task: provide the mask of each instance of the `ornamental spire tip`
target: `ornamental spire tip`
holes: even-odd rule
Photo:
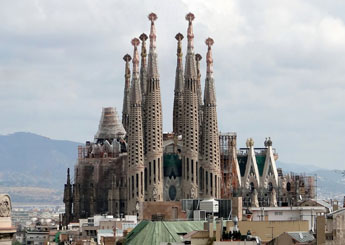
[[[150,33],[149,38],[150,36],[150,48],[151,48],[155,49],[156,47],[156,32],[154,22],[158,18],[156,14],[154,13],[150,13],[148,17],[148,18],[151,22],[151,26]]]
[[[142,33],[139,37],[139,38],[141,41],[145,41],[149,38],[148,37],[145,33]]]
[[[155,22],[153,21],[157,20],[157,18],[158,18],[156,14],[152,12],[152,14],[151,12],[148,16],[148,18],[151,22]]]
[[[127,55],[124,55],[123,60],[126,62],[130,62],[131,60],[131,56],[129,54],[125,54]]]
[[[205,42],[208,47],[207,56],[206,55],[207,69],[207,73],[213,73],[213,60],[211,47],[214,43],[214,41],[211,37],[207,38]]]
[[[194,36],[192,22],[193,21],[195,17],[193,13],[188,13],[185,17],[189,24],[188,25],[187,33],[188,43],[188,49],[193,49],[194,45],[193,47],[193,42]]]
[[[133,74],[138,74],[139,70],[139,65],[138,67],[139,61],[139,56],[138,52],[137,47],[140,43],[139,39],[137,38],[133,38],[131,42],[131,43],[134,47],[133,56],[132,64],[133,62]]]

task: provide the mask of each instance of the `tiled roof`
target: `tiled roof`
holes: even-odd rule
[[[309,242],[314,240],[316,238],[313,235],[308,232],[285,232],[289,235],[295,240],[299,242]]]

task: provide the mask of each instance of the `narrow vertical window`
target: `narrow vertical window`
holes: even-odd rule
[[[139,175],[137,172],[136,177],[136,195],[138,198],[139,194]]]
[[[147,168],[145,168],[144,173],[144,179],[145,191],[147,191],[147,177],[148,179],[147,172]]]
[[[205,180],[206,178],[206,192],[208,195],[208,188],[209,190],[208,185],[208,171],[206,171],[205,178],[206,176]]]
[[[129,199],[131,199],[130,185],[130,178],[128,178],[128,184],[127,182],[128,189]]]
[[[140,174],[141,174],[140,178],[141,188],[140,187],[141,191],[141,194],[143,194],[143,173],[142,170]]]
[[[151,173],[152,169],[151,166],[151,162],[149,162],[149,183],[151,186],[151,181],[152,171]]]
[[[198,173],[199,171],[198,167],[198,163],[196,160],[196,184],[198,184]]]
[[[217,177],[215,174],[215,196],[217,199]]]
[[[160,171],[161,173],[160,168],[160,158],[158,158],[158,181],[160,181]]]
[[[191,181],[194,182],[194,162],[191,158]]]
[[[154,179],[154,183],[156,183],[156,160],[153,160],[153,171],[154,169],[153,175]]]
[[[212,196],[213,194],[213,175],[214,174],[210,173],[210,192]]]
[[[134,199],[134,176],[132,176],[132,181],[131,179],[132,183],[132,196]]]

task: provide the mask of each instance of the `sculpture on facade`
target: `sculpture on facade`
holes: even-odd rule
[[[2,194],[1,196],[0,194],[0,217],[10,217],[11,213],[11,209],[12,209],[10,197],[7,195]]]

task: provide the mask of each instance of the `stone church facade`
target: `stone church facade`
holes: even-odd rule
[[[215,82],[213,76],[212,38],[206,39],[206,70],[204,94],[202,99],[200,63],[202,56],[194,53],[193,13],[187,14],[187,46],[184,66],[183,64],[182,41],[184,37],[181,33],[176,34],[177,46],[177,62],[175,80],[172,133],[162,133],[162,111],[160,77],[158,70],[158,63],[155,22],[158,16],[152,12],[148,17],[150,22],[150,35],[143,34],[132,40],[133,50],[133,58],[128,54],[124,56],[125,66],[125,83],[121,122],[115,108],[103,108],[98,131],[93,140],[78,148],[78,161],[74,169],[74,179],[72,180],[68,171],[64,194],[65,211],[64,223],[98,214],[108,213],[118,217],[127,214],[140,214],[143,202],[177,201],[183,199],[227,199],[237,195],[243,196],[244,205],[282,205],[282,201],[287,201],[290,192],[296,189],[290,176],[279,174],[275,162],[277,158],[270,139],[265,141],[265,146],[259,153],[254,147],[254,140],[248,139],[246,148],[237,149],[236,135],[223,135],[219,133],[218,126],[216,105]],[[147,55],[146,42],[149,38],[149,47]],[[138,49],[141,40],[140,59]],[[263,164],[260,155],[265,155]],[[129,68],[132,60],[132,74]],[[289,192],[285,190],[290,182]],[[286,193],[286,200],[282,197]]]

